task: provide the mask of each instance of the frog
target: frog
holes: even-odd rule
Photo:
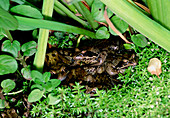
[[[72,65],[73,66],[81,65],[79,66],[86,65],[90,65],[95,64],[99,62],[98,60],[99,56],[98,52],[95,51],[98,49],[90,49],[92,50],[83,51],[85,50],[82,51],[78,54],[72,57],[74,58],[72,58],[74,62]]]

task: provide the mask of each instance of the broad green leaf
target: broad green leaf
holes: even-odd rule
[[[69,3],[67,4],[72,4],[83,0],[65,0],[65,2]]]
[[[124,33],[127,29],[128,28],[128,24],[121,19],[117,16],[113,16],[110,20],[111,20],[113,24],[120,33]],[[109,30],[112,35],[119,35],[117,34],[116,34],[109,26]]]
[[[6,37],[7,37],[7,35],[4,29],[5,28],[0,28],[0,36],[3,37],[1,36]],[[1,39],[0,38],[0,40],[1,40]]]
[[[18,53],[20,50],[20,43],[16,40],[14,40],[11,44],[11,41],[10,40],[6,40],[3,42],[2,51],[10,53],[15,57],[18,57]]]
[[[8,55],[0,55],[0,75],[9,74],[9,73],[13,73],[17,70],[18,66],[17,61],[12,57]]]
[[[95,35],[95,33],[88,30],[87,30],[73,26],[62,23],[52,21],[46,20],[36,19],[28,18],[17,16],[15,16],[17,19],[19,23],[19,28],[17,29],[22,30],[23,30],[22,28],[39,28],[48,29],[60,31],[75,33],[79,34],[83,34],[88,36],[92,38],[96,38]],[[25,30],[27,29],[23,29]]]
[[[131,39],[137,46],[144,47],[146,46],[148,42],[147,41],[145,37],[141,34],[136,34],[138,35],[133,35],[132,34]]]
[[[19,4],[24,4],[25,2],[25,0],[10,0]]]
[[[26,43],[21,46],[21,50],[24,52],[24,56],[32,56],[36,51],[36,42],[34,41],[30,41]]]
[[[87,4],[91,7],[92,4],[94,0],[86,0]]]
[[[105,5],[99,0],[94,0],[93,4],[92,5],[91,13],[93,17],[96,21],[102,22],[106,22],[105,17],[104,19],[104,15]],[[110,17],[113,13],[108,9],[107,8],[108,17]]]
[[[170,52],[170,47],[169,49],[170,41],[170,35],[169,30],[165,28],[158,23],[152,19],[150,18],[135,7],[127,0],[99,0],[101,1],[113,12],[118,16],[128,23],[131,26],[139,32],[144,35],[151,40],[156,43],[160,46],[165,49],[169,52]],[[162,1],[164,0],[160,0],[158,1]],[[168,1],[170,0],[166,0]]]
[[[44,93],[45,92],[38,90],[40,89],[35,89],[29,94],[28,98],[28,102],[34,102],[39,101],[42,97]]]
[[[41,80],[42,79],[42,75],[39,71],[35,70],[32,70],[31,73],[32,80],[35,82],[35,79],[37,79]]]
[[[61,80],[57,79],[51,79],[50,82],[52,83],[52,87],[55,88],[61,84]]]
[[[29,64],[28,66],[21,69],[21,72],[24,78],[28,80],[31,80],[31,66]]]
[[[5,79],[7,80],[3,80],[1,83],[1,87],[4,89],[2,91],[6,93],[8,93],[14,89],[16,85],[14,81],[10,79]]]
[[[37,10],[37,9],[27,5],[18,5],[13,7],[9,10],[12,12],[20,15],[27,16],[33,18],[35,18],[42,19],[43,17],[40,11]]]
[[[2,40],[5,36],[4,35],[0,35],[0,40]]]
[[[29,49],[25,51],[23,55],[24,56],[30,56],[34,55],[37,50],[38,49]]]
[[[10,3],[9,5],[9,0],[0,0],[0,8],[1,6],[4,10],[8,11],[9,7]]]
[[[6,108],[5,107],[5,99],[1,100],[3,99],[0,99],[0,109]]]
[[[5,10],[4,9],[0,7],[0,25],[1,23],[0,28],[3,28],[9,30],[14,30],[18,28],[18,22],[15,17],[14,17]]]
[[[96,38],[99,39],[108,39],[110,37],[110,33],[108,31],[106,27],[103,27],[99,28],[96,32]]]
[[[146,0],[151,14],[152,18],[157,22],[166,28],[170,31],[170,15],[169,17],[170,9],[170,0]]]
[[[49,103],[47,104],[51,105],[55,105],[59,103],[61,101],[60,96],[54,96],[51,94],[48,95],[49,101]]]
[[[30,41],[26,43],[21,46],[21,50],[24,52],[29,49],[36,48],[36,42],[34,41]]]
[[[43,75],[43,80],[44,82],[48,82],[50,80],[51,74],[50,72],[45,72]]]

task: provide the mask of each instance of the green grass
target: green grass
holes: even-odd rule
[[[84,117],[80,114],[88,113],[88,117],[109,117],[107,118],[116,117],[123,117],[132,118],[141,117],[147,118],[147,117],[151,118],[155,117],[159,118],[164,118],[168,117],[170,102],[169,104],[170,93],[169,95],[170,86],[169,82],[170,74],[169,70],[170,64],[170,56],[168,52],[154,44],[150,44],[150,45],[141,50],[137,48],[137,52],[139,59],[138,65],[134,68],[130,67],[126,70],[125,75],[119,75],[118,79],[119,79],[125,83],[122,88],[118,89],[116,85],[112,91],[97,90],[97,93],[95,94],[96,98],[92,97],[88,94],[84,93],[80,85],[76,85],[74,91],[69,88],[58,88],[56,93],[60,102],[56,105],[51,106],[47,106],[46,100],[34,106],[31,112],[32,116],[37,116],[46,117],[54,115],[55,117],[58,116],[72,117],[79,116]],[[156,75],[151,75],[147,70],[148,62],[149,64],[149,59],[154,57],[159,58],[162,63],[162,72],[159,79]]]

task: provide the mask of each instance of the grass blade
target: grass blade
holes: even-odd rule
[[[121,18],[137,30],[144,35],[150,39],[154,42],[161,46],[163,48],[170,52],[170,33],[167,29],[162,26],[148,17],[133,6],[127,1],[125,0],[100,0],[106,5],[111,9],[109,10],[111,10]]]
[[[169,30],[170,30],[170,14],[169,16],[170,12],[170,0],[147,0],[147,3],[151,12],[151,14],[154,20],[155,20],[159,23],[165,27]]]
[[[82,34],[88,36],[92,38],[96,38],[95,33],[88,30],[87,30],[73,26],[62,23],[57,22],[48,20],[35,19],[22,17],[18,16],[16,16],[14,17],[18,20],[19,24],[20,27],[20,25],[32,27],[35,29],[36,28],[41,28],[48,29],[52,30],[61,31],[72,33]]]

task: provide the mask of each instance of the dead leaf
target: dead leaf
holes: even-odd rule
[[[110,20],[107,14],[107,7],[106,5],[104,13],[104,17],[106,21],[113,31],[117,34],[127,43],[132,44],[132,42],[130,42],[122,35],[123,34],[119,32]]]
[[[154,74],[158,76],[159,78],[159,74],[160,75],[162,71],[161,70],[161,61],[157,58],[152,58],[151,60],[150,58],[149,64],[147,70],[153,75]]]

